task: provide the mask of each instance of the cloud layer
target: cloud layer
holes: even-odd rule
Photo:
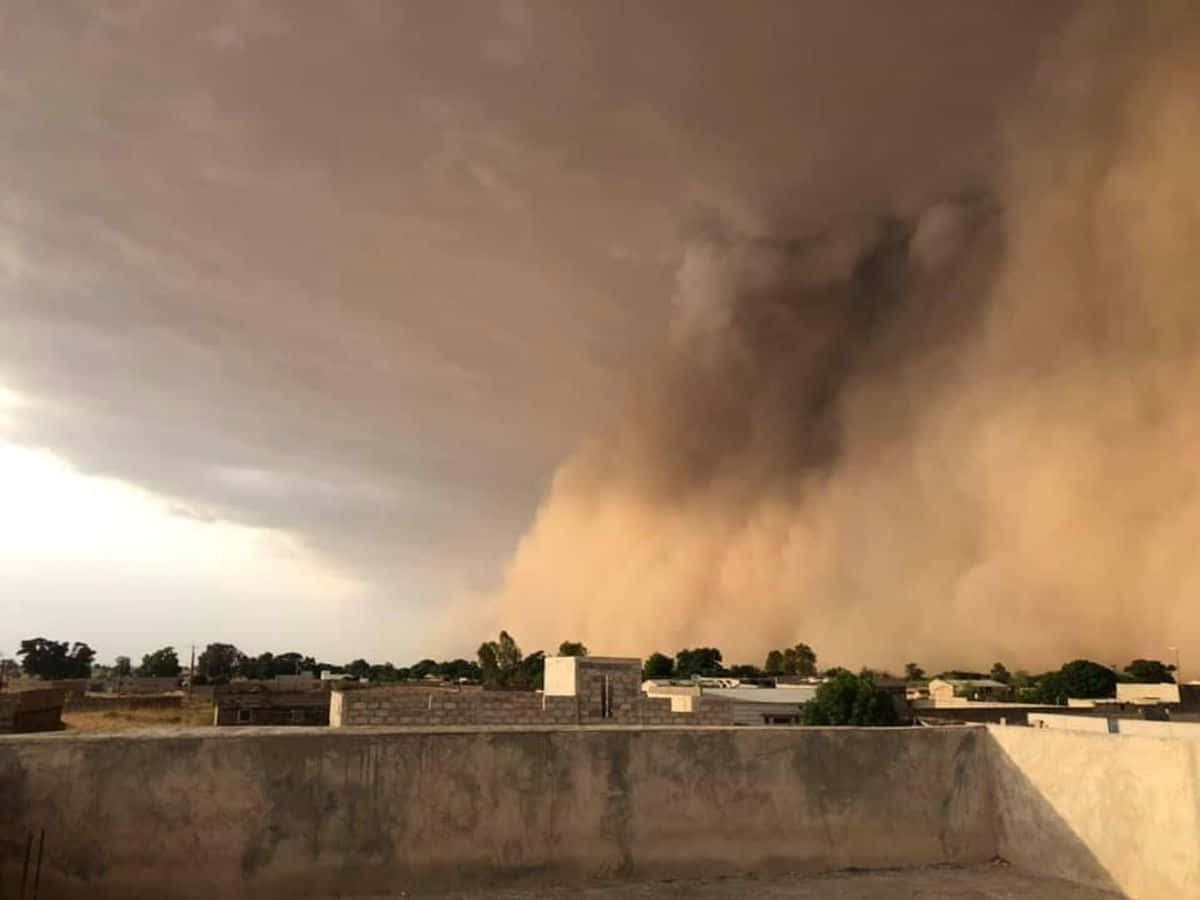
[[[574,636],[617,653],[714,643],[736,658],[757,661],[771,647],[806,640],[831,664],[977,666],[998,658],[1020,666],[1050,666],[1079,654],[1117,663],[1136,655],[1169,656],[1167,646],[1200,647],[1200,564],[1191,548],[1200,523],[1199,307],[1195,297],[1200,195],[1192,152],[1200,137],[1200,15],[1187,3],[1098,6],[1077,22],[1041,70],[1029,101],[1006,129],[1006,159],[984,197],[954,197],[914,215],[839,221],[821,231],[797,233],[777,216],[754,233],[724,221],[702,227],[678,267],[672,339],[624,416],[565,463],[511,567],[502,603],[504,620],[529,625],[539,642]]]
[[[494,588],[556,465],[609,417],[670,328],[712,327],[720,306],[685,316],[669,306],[673,274],[685,258],[699,280],[714,267],[770,286],[792,253],[776,236],[810,236],[829,223],[896,208],[906,216],[982,177],[996,156],[991,127],[1071,8],[1069,2],[987,5],[931,0],[914,9],[866,1],[819,4],[761,1],[752,16],[723,3],[422,2],[229,0],[207,3],[16,0],[0,11],[0,388],[22,398],[19,409],[0,412],[0,441],[48,452],[79,471],[136,486],[191,521],[269,529],[364,590],[335,608],[304,649],[319,654],[404,659],[477,646],[480,610],[443,624],[447,601]],[[148,627],[135,639],[105,611],[120,603],[188,612],[187,638],[272,646],[272,621],[298,612],[272,599],[251,626],[227,611],[260,602],[223,586],[165,578],[174,561],[128,570],[117,581],[69,553],[38,571],[0,569],[4,645],[68,621],[105,656],[161,640]],[[709,207],[721,228],[694,242],[679,235]],[[323,604],[304,602],[310,622],[327,615]]]

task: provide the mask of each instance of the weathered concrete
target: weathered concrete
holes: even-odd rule
[[[590,884],[565,890],[558,886],[529,889],[494,889],[436,894],[437,900],[559,900],[568,895],[579,900],[630,900],[636,898],[695,900],[888,900],[907,898],[923,900],[1111,900],[1115,895],[1056,879],[1019,872],[1010,867],[989,865],[966,867],[943,866],[884,871],[840,872],[814,876],[780,875],[710,879]],[[407,894],[407,900],[421,900],[423,893]]]
[[[776,871],[816,871],[988,860],[994,854],[994,819],[984,731],[977,729],[598,729],[386,730],[257,729],[197,731],[172,736],[34,737],[0,739],[0,885],[15,884],[27,832],[47,829],[41,897],[305,897],[341,894],[388,894],[458,885],[577,881],[597,877],[643,878]]]
[[[991,727],[990,731],[998,822],[997,832],[1000,855],[1031,871],[1053,873],[1076,882],[1121,892],[1139,900],[1200,897],[1200,741],[1072,732],[1047,729]]]

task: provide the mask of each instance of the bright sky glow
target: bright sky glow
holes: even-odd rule
[[[193,641],[235,639],[249,621],[273,611],[283,643],[292,637],[302,649],[304,630],[329,631],[361,588],[313,557],[297,540],[284,533],[222,521],[208,521],[179,514],[169,501],[117,480],[80,474],[49,453],[0,441],[0,609],[5,623],[0,628],[0,649],[11,655],[20,639],[38,634],[93,643],[104,661],[119,653],[137,654],[171,642],[185,648]],[[160,606],[153,599],[157,587],[163,594],[182,585],[193,602],[179,605],[177,592]],[[0,394],[0,416],[20,405],[10,390]]]

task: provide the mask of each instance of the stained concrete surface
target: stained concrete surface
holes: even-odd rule
[[[1049,729],[991,727],[988,747],[998,819],[997,853],[1023,870],[1049,872],[1074,882],[1123,893],[1140,900],[1200,897],[1200,740],[1068,732]]]
[[[1002,864],[967,867],[942,866],[882,871],[841,872],[818,876],[780,875],[769,877],[734,877],[714,879],[595,884],[579,887],[543,887],[526,890],[491,890],[435,894],[409,893],[375,900],[421,900],[426,897],[442,900],[547,900],[570,897],[574,900],[633,900],[637,898],[686,898],[690,900],[867,900],[1113,900],[1120,895],[1055,879],[1025,873]]]
[[[793,872],[988,861],[995,853],[994,815],[981,729],[556,729],[494,730],[218,729],[168,736],[0,737],[0,888],[18,881],[29,834],[46,835],[41,900],[86,896],[94,900],[322,897],[566,883],[609,877],[638,881],[758,872]]]

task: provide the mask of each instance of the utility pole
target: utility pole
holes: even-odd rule
[[[195,646],[194,642],[191,646],[191,655],[189,667],[188,690],[189,697],[191,695],[194,681],[195,669]]]
[[[1178,646],[1170,646],[1167,650],[1174,651],[1176,664],[1175,667],[1175,679],[1177,683],[1182,684],[1183,682],[1180,661],[1180,652]]]

